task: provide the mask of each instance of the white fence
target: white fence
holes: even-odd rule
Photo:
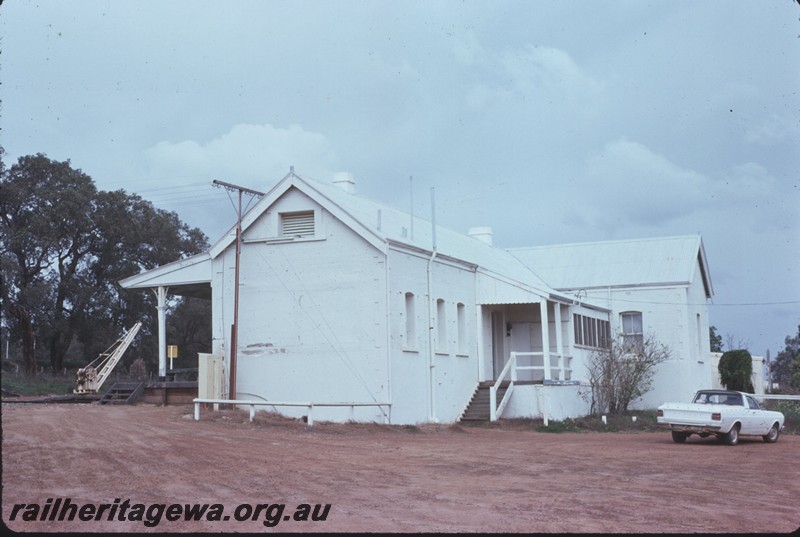
[[[796,401],[800,401],[800,395],[793,395],[771,394],[748,394],[757,399],[783,400]]]
[[[307,402],[293,402],[246,400],[214,399],[199,398],[193,399],[194,407],[194,419],[199,422],[200,416],[200,404],[229,404],[234,405],[249,406],[249,418],[252,423],[254,418],[256,406],[268,406],[307,407],[308,411],[307,416],[307,427],[313,427],[313,409],[315,406],[320,407],[352,407],[375,406],[380,407],[392,405],[389,403],[372,403],[350,402],[319,403]]]

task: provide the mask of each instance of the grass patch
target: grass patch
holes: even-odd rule
[[[12,373],[4,372],[2,378],[2,387],[3,395],[35,396],[54,395],[62,395],[71,394],[75,386],[75,381],[73,376],[64,377],[63,375],[55,375],[47,373],[38,373],[29,377],[20,373],[17,377]]]
[[[467,428],[478,428],[543,432],[550,433],[581,432],[626,432],[659,431],[665,430],[665,426],[658,424],[656,410],[646,410],[642,411],[632,411],[619,415],[607,415],[605,425],[600,415],[596,415],[558,420],[549,420],[546,427],[542,419],[520,418],[510,418],[500,419],[494,422],[485,421],[465,422],[459,424]]]
[[[587,430],[581,427],[580,424],[573,419],[568,418],[564,420],[549,421],[547,427],[543,423],[536,426],[535,430],[538,432],[554,433],[575,432],[581,432]]]
[[[0,375],[0,382],[3,397],[23,396],[27,397],[38,396],[57,396],[72,395],[76,385],[78,367],[67,367],[59,373],[53,373],[50,369],[43,367],[34,374],[30,375],[25,374],[21,365],[12,361],[2,361],[2,375]],[[105,393],[117,380],[130,380],[128,375],[124,369],[114,369],[97,393]]]
[[[549,420],[547,427],[540,419],[540,424],[535,427],[536,432],[560,433],[567,432],[625,432],[662,431],[665,427],[657,423],[657,417],[655,409],[645,411],[634,411],[616,415],[606,415],[606,422],[604,423],[601,415],[593,415],[576,418],[570,418],[563,420]]]

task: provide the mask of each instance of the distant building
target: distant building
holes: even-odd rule
[[[336,174],[336,185],[313,181],[291,172],[269,190],[242,219],[235,398],[286,401],[381,403],[385,406],[319,407],[314,410],[315,419],[373,421],[401,424],[459,421],[480,385],[516,378],[500,413],[504,417],[547,417],[557,419],[588,414],[585,362],[593,352],[618,331],[635,338],[652,331],[673,350],[673,358],[659,368],[653,390],[638,403],[640,407],[654,407],[666,400],[687,400],[696,390],[710,386],[708,301],[714,293],[700,236],[577,244],[505,250],[493,246],[490,228],[472,228],[468,234],[459,233],[355,194],[352,174]],[[212,302],[213,353],[222,356],[229,367],[234,303],[235,230],[230,230],[206,252],[125,279],[122,287],[157,290],[162,306],[168,292],[209,298]],[[305,410],[282,406],[275,410],[299,417]]]

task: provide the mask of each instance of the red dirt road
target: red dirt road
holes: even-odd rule
[[[192,407],[2,404],[2,514],[4,523],[15,531],[121,532],[320,532],[791,532],[800,527],[800,436],[783,435],[776,445],[746,438],[733,448],[693,436],[685,445],[673,444],[668,432],[543,434],[519,427],[491,428],[432,426],[413,428],[318,423],[311,432],[302,423],[259,414],[252,425],[244,412],[204,413],[201,422],[192,421]],[[45,504],[49,498],[69,498],[74,505],[130,501],[130,505],[205,503],[223,504],[228,520],[168,521],[163,515],[158,525],[146,528],[140,520],[23,521],[23,508],[10,520],[14,504]],[[244,504],[287,504],[279,524],[265,528],[266,508],[256,520],[235,521],[235,509]],[[282,520],[302,504],[331,504],[325,521]]]

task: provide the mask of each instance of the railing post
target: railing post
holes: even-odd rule
[[[254,404],[250,404],[249,407],[249,420],[251,423],[254,419],[255,411],[255,406]]]
[[[511,368],[511,381],[516,383],[518,374],[517,371],[517,356],[516,352],[512,352],[511,355],[511,361],[513,362]]]
[[[556,352],[558,356],[559,364],[559,380],[566,380],[565,375],[565,364],[564,355],[566,354],[564,348],[562,334],[562,325],[561,306],[558,302],[554,302],[554,319],[556,342]]]
[[[550,357],[550,344],[549,329],[548,310],[547,306],[548,302],[545,298],[540,301],[540,314],[542,329],[542,340],[543,364],[545,367],[545,373],[544,377],[546,381],[552,379]]]
[[[194,406],[194,419],[195,421],[199,421],[200,417],[200,403],[195,401]]]
[[[496,397],[496,389],[494,385],[490,387],[490,421],[496,421],[497,417],[497,413],[496,408],[497,410]]]
[[[308,407],[307,422],[307,427],[312,429],[313,425],[313,414],[312,416],[313,410],[313,404],[309,403]]]

